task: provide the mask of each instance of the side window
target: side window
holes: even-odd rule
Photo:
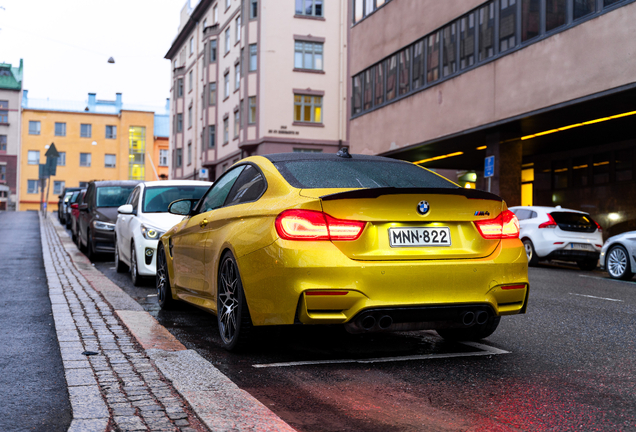
[[[525,209],[517,209],[516,213],[515,211],[517,217],[519,221],[523,220],[528,219],[530,215],[530,211]]]
[[[87,203],[88,207],[90,208],[94,207],[93,199],[95,187],[94,184],[90,184],[85,196],[84,202]]]
[[[534,211],[532,211],[530,217],[531,218],[537,218],[537,213]]]
[[[129,197],[128,201],[127,203],[132,205],[133,207],[133,212],[136,212],[138,207],[140,192],[141,189],[139,187],[134,189],[134,190]]]
[[[200,208],[199,209],[199,213],[204,213],[221,207],[225,202],[234,184],[241,173],[245,169],[245,165],[234,168],[229,171],[218,180],[217,180],[204,198]]]
[[[265,182],[262,173],[252,166],[248,165],[243,171],[234,184],[226,200],[225,205],[231,205],[253,201],[259,198],[265,189]]]

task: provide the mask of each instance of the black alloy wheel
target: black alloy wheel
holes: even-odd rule
[[[253,326],[249,312],[238,269],[235,259],[230,252],[226,252],[221,259],[218,281],[217,304],[217,317],[220,336],[225,349],[231,351],[245,347],[249,341]]]
[[[157,252],[156,273],[156,280],[157,296],[159,305],[162,310],[169,310],[173,308],[176,302],[173,298],[170,283],[166,257],[164,248],[160,241]]]
[[[137,258],[134,243],[131,243],[131,259],[130,257],[131,262],[130,269],[131,275],[131,279],[134,286],[140,286],[143,278],[139,275],[138,271]]]
[[[115,261],[116,272],[119,273],[123,273],[127,271],[128,270],[128,266],[122,261],[121,262],[119,251],[117,239],[115,237],[115,257],[114,261]]]
[[[616,245],[611,247],[607,254],[606,263],[606,268],[611,278],[622,280],[628,280],[632,278],[634,274],[632,271],[630,259],[626,249],[620,245]]]
[[[523,239],[523,243],[526,253],[528,260],[528,265],[533,267],[537,265],[539,260],[539,258],[537,255],[532,242],[530,239]]]
[[[439,329],[435,331],[443,338],[450,341],[477,341],[486,338],[495,332],[500,322],[501,318],[496,316],[490,316],[484,324],[476,324],[470,327],[465,328]]]

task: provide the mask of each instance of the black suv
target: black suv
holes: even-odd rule
[[[78,207],[79,213],[77,224],[78,244],[80,248],[84,250],[89,258],[93,259],[96,253],[114,253],[115,247],[115,223],[117,219],[117,208],[125,203],[134,187],[142,181],[91,181],[88,186],[83,201]]]
[[[62,194],[58,196],[59,200],[58,201],[58,218],[61,224],[67,223],[66,216],[68,212],[68,208],[70,205],[68,202],[71,197],[73,192],[83,189],[79,187],[68,187],[63,190]]]

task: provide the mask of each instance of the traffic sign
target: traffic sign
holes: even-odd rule
[[[495,156],[493,155],[485,158],[485,162],[484,175],[485,178],[489,178],[494,176],[494,166]]]

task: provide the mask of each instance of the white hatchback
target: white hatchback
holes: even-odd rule
[[[130,268],[133,285],[139,285],[142,277],[156,275],[156,250],[159,238],[168,230],[183,219],[183,216],[168,213],[168,207],[171,202],[180,199],[200,199],[213,183],[209,182],[181,180],[167,181],[145,182],[137,185],[130,195],[126,203],[118,208],[118,214],[115,229],[116,238],[115,245],[115,263],[117,272],[124,272]]]
[[[534,266],[541,260],[550,260],[575,261],[581,270],[592,270],[596,268],[603,243],[601,226],[593,220],[588,213],[569,209],[564,209],[559,206],[555,207],[529,206],[510,207],[519,220],[520,228],[520,238],[524,244],[528,259],[529,265]]]

